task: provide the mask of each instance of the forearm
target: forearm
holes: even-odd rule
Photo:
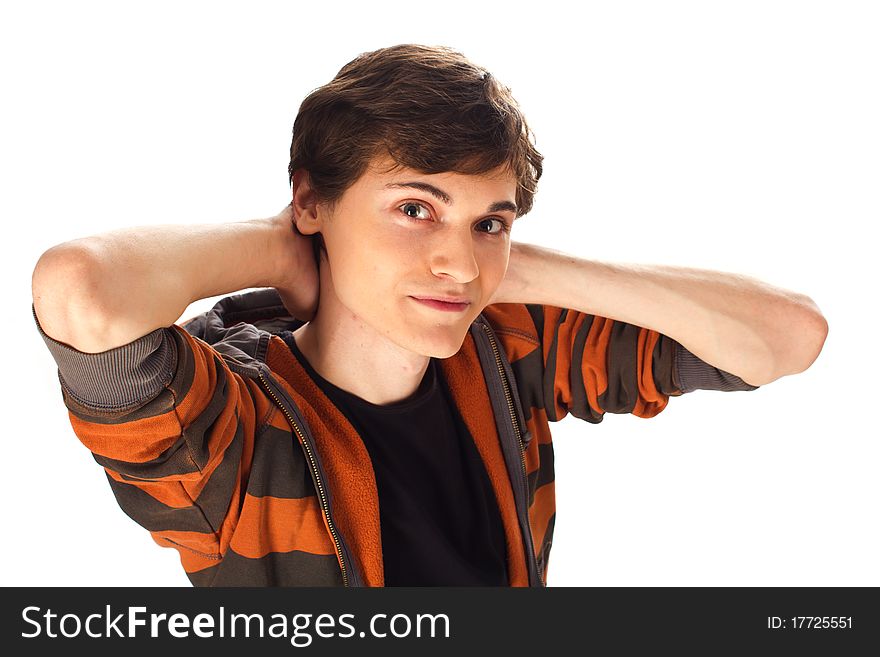
[[[78,239],[54,247],[44,254],[34,271],[33,288],[35,309],[46,333],[83,351],[96,352],[123,345],[158,328],[173,324],[193,301],[252,287],[271,287],[285,273],[283,242],[278,233],[285,228],[271,218],[223,224],[165,225],[127,228]]]
[[[648,328],[673,338],[699,358],[754,385],[761,385],[781,376],[802,371],[813,362],[821,349],[828,326],[815,304],[804,295],[776,287],[748,276],[696,268],[616,263],[584,259],[538,246],[519,243],[511,246],[510,286],[499,300],[546,304],[567,308]]]

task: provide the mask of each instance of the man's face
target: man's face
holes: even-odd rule
[[[329,220],[325,213],[318,223],[329,254],[332,285],[340,305],[398,346],[422,355],[445,358],[458,352],[472,322],[487,304],[505,276],[510,252],[510,229],[516,216],[515,203],[516,181],[512,175],[499,170],[480,176],[449,173],[427,175],[401,168],[384,174],[391,160],[380,157],[342,197]],[[416,298],[464,299],[461,305],[424,303]],[[434,186],[445,199],[437,198],[425,186]],[[421,190],[408,184],[423,184]]]

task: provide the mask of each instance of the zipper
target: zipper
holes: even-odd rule
[[[343,550],[339,535],[332,520],[328,501],[324,484],[320,476],[315,455],[299,424],[274,392],[270,383],[264,376],[262,369],[260,367],[259,376],[264,388],[269,394],[285,415],[289,423],[293,427],[305,449],[316,486],[318,496],[328,524],[340,564],[344,586],[350,586],[348,572],[343,554]]]
[[[520,516],[522,526],[527,533],[526,546],[527,556],[537,575],[538,586],[544,587],[542,566],[538,563],[535,555],[531,527],[527,511],[528,491],[528,483],[525,459],[525,445],[519,419],[514,407],[513,399],[507,377],[496,341],[490,327],[484,323],[480,323],[491,345],[496,365],[502,384],[510,418],[516,435],[519,448],[521,482],[520,489],[523,501],[519,508],[525,510]],[[317,493],[332,537],[342,573],[344,586],[348,587],[352,586],[346,565],[345,548],[332,520],[329,503],[317,460],[310,443],[300,425],[275,392],[272,383],[265,378],[262,368],[257,366],[259,378],[263,387],[281,410],[298,436],[305,450],[316,486]],[[233,369],[244,375],[252,375],[253,369],[246,369],[236,361],[230,362],[226,363]],[[356,572],[351,573],[356,580]]]
[[[526,508],[528,497],[528,480],[525,459],[525,445],[518,417],[514,407],[513,399],[498,347],[490,327],[484,323],[480,323],[489,340],[494,354],[496,364],[502,383],[510,417],[518,440],[521,469],[521,490],[523,494],[523,508]],[[534,551],[532,532],[527,509],[523,515],[528,535],[526,541],[528,557],[534,565],[537,573],[539,586],[545,586],[543,579],[543,567],[537,561]]]

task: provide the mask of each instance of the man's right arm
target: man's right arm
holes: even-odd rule
[[[232,537],[247,497],[248,475],[240,466],[253,460],[260,433],[286,422],[258,383],[232,370],[219,352],[174,323],[190,301],[250,287],[276,287],[292,314],[309,307],[298,303],[316,296],[317,285],[309,284],[309,265],[315,267],[310,241],[292,232],[288,211],[273,219],[214,226],[168,226],[118,231],[53,247],[42,256],[33,277],[34,313],[37,326],[58,365],[59,381],[74,433],[104,469],[121,509],[149,532],[159,545],[176,548],[186,571],[197,582],[210,584],[229,548],[236,548]],[[309,258],[297,266],[299,254]]]

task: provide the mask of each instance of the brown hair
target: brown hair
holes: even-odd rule
[[[445,46],[401,44],[361,54],[340,69],[332,81],[312,91],[302,103],[294,123],[288,171],[291,185],[296,170],[307,169],[317,200],[333,209],[346,190],[359,179],[375,156],[389,155],[398,166],[404,166],[428,174],[454,172],[471,175],[484,174],[506,164],[517,180],[516,202],[519,216],[529,213],[542,171],[543,157],[532,144],[530,130],[509,88],[460,53]],[[315,253],[325,248],[318,233]]]

